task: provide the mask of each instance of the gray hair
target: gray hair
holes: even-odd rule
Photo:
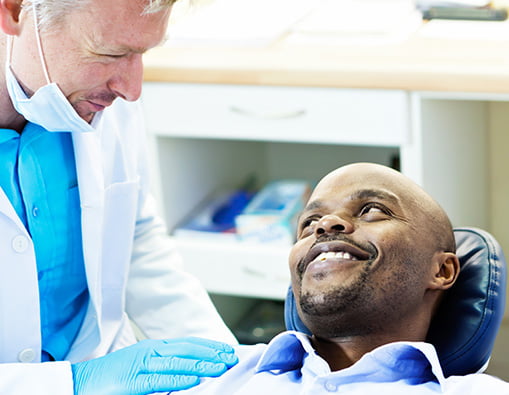
[[[31,12],[34,5],[37,9],[37,16],[40,29],[45,30],[51,26],[57,24],[62,21],[65,16],[74,11],[82,9],[90,5],[91,0],[24,0],[23,7],[29,12]],[[156,13],[172,6],[177,0],[145,0],[147,4],[142,14]]]

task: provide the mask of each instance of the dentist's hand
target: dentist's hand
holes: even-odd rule
[[[78,363],[72,365],[75,395],[140,395],[166,391],[175,391],[192,387],[200,382],[200,377],[214,377],[219,376],[238,361],[231,346],[218,342],[196,338],[181,338],[168,340],[143,340],[136,344],[95,359]]]

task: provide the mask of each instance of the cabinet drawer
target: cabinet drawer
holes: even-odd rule
[[[283,141],[315,143],[350,144],[388,146],[400,146],[406,141],[409,128],[409,95],[403,91],[324,88],[258,86],[159,83],[145,83],[142,99],[148,128],[151,133],[179,137],[216,138],[244,140]]]
[[[288,266],[288,256],[290,248],[230,242],[215,242],[192,239],[193,240],[175,238],[178,249],[184,261],[185,269],[198,278],[209,292],[230,295],[284,300],[290,281],[290,276]]]

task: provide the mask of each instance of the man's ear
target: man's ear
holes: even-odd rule
[[[19,35],[21,31],[21,27],[19,18],[22,7],[22,0],[0,0],[0,30],[9,35]]]
[[[460,266],[458,257],[454,253],[448,252],[440,252],[435,254],[434,258],[433,271],[434,271],[432,280],[430,286],[431,289],[443,290],[447,290],[455,283],[460,271]]]

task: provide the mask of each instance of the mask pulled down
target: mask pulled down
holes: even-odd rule
[[[50,81],[47,69],[42,51],[36,13],[36,9],[34,4],[33,11],[36,37],[38,46],[39,54],[47,84],[41,87],[29,98],[26,94],[12,71],[10,63],[12,54],[12,49],[13,37],[8,35],[7,44],[7,50],[5,68],[5,76],[7,89],[11,100],[16,111],[22,115],[28,121],[38,125],[51,132],[90,132],[94,130],[92,126],[79,116],[56,83]]]

